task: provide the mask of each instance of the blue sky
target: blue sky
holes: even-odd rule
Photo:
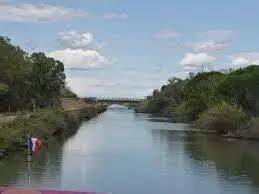
[[[251,64],[259,64],[259,28],[258,24],[259,12],[259,0],[244,1],[228,0],[220,0],[216,1],[210,0],[166,0],[156,1],[144,0],[140,1],[126,0],[31,0],[0,0],[0,31],[1,35],[9,36],[15,44],[19,45],[29,52],[38,51],[45,51],[47,55],[63,61],[65,65],[68,85],[81,96],[142,97],[151,93],[153,89],[160,87],[171,76],[185,77],[190,71],[195,72],[200,71],[202,67],[209,70],[245,66]]]

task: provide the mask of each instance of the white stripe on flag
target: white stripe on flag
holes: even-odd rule
[[[32,144],[32,151],[35,152],[36,144],[37,138],[31,138]]]

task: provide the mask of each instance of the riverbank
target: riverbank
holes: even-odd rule
[[[39,110],[30,114],[22,115],[17,116],[17,118],[13,120],[8,122],[4,122],[0,123],[0,158],[4,158],[10,156],[17,151],[26,149],[27,134],[38,137],[42,140],[43,144],[47,144],[49,139],[53,137],[61,136],[66,137],[73,135],[77,130],[82,120],[89,119],[96,116],[98,114],[106,111],[106,106],[99,105],[101,106],[91,106],[84,108],[80,109],[58,110],[53,110],[49,109]]]
[[[214,112],[209,118],[206,112],[206,118],[194,121],[179,120],[172,118],[172,116],[162,114],[161,111],[158,113],[152,113],[145,111],[141,110],[139,107],[135,107],[135,113],[143,113],[150,114],[154,116],[157,116],[169,118],[173,123],[185,123],[190,125],[194,128],[196,128],[199,130],[190,130],[190,132],[205,134],[212,134],[220,136],[227,139],[235,139],[253,141],[259,141],[259,117],[254,117],[250,118],[246,115],[243,115],[247,118],[243,120],[239,117],[233,118],[234,112],[227,112],[227,114],[223,114],[219,111],[220,117]]]
[[[142,112],[170,117],[175,123],[194,123],[199,129],[210,131],[216,131],[218,134],[228,138],[251,139],[259,139],[259,95],[258,91],[259,75],[259,66],[252,65],[243,68],[227,71],[200,72],[196,74],[192,74],[184,79],[180,79],[175,77],[170,78],[166,84],[159,89],[154,90],[152,95],[147,97],[136,109],[138,112]]]
[[[236,194],[246,193],[250,194],[259,193],[253,189],[259,186],[259,180],[258,169],[259,157],[258,153],[259,143],[224,139],[214,135],[204,135],[193,132],[187,132],[193,128],[185,124],[176,124],[167,119],[146,114],[137,114],[126,108],[111,108],[99,117],[88,122],[84,122],[73,137],[65,140],[49,142],[44,152],[35,157],[31,167],[31,187],[67,190],[77,190],[81,191],[90,190],[102,192],[106,191],[115,193],[132,194],[135,189],[131,186],[141,184],[140,193],[157,193],[161,194],[176,193],[207,193]],[[27,167],[23,152],[7,160],[0,161],[0,185],[8,187],[14,187],[28,186],[27,179]],[[114,177],[126,177],[118,184],[114,184]]]

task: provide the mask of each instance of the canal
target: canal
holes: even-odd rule
[[[53,189],[87,191],[110,192],[117,194],[170,194],[174,193],[195,194],[252,194],[259,193],[259,143],[255,142],[223,139],[213,135],[205,135],[189,132],[190,128],[187,124],[173,124],[169,119],[136,113],[124,107],[112,106],[108,111],[89,121],[83,122],[76,134],[65,141],[53,142],[34,158],[31,168],[31,183],[28,185],[27,170],[27,165],[24,154],[18,154],[6,161],[0,161],[0,186],[29,187],[39,187],[45,189]]]

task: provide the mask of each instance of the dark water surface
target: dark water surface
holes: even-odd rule
[[[31,185],[27,181],[27,165],[24,160],[24,154],[18,155],[7,161],[0,161],[0,186],[13,186],[38,187],[47,189],[58,189],[86,191],[99,191],[112,192],[116,194],[174,194],[178,193],[191,194],[250,194],[259,193],[259,143],[224,139],[212,135],[208,136],[188,132],[189,128],[187,124],[175,124],[166,119],[143,114],[136,114],[131,110],[124,108],[112,108],[98,117],[83,123],[76,134],[62,143],[51,143],[45,151],[35,158],[31,167]]]

